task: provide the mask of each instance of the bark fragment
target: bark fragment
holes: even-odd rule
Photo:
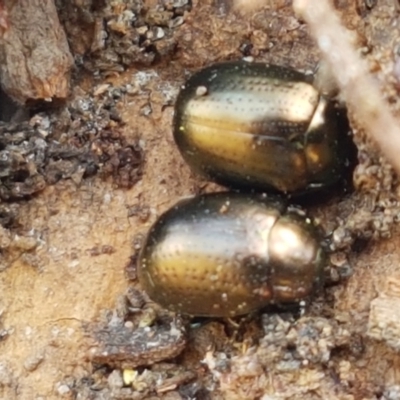
[[[53,0],[3,0],[4,9],[1,13],[7,16],[8,29],[3,29],[3,34],[0,38],[0,72],[1,84],[5,92],[18,102],[24,104],[29,101],[44,100],[64,99],[68,96],[69,88],[69,72],[73,63],[73,59],[70,53],[64,30],[60,24]]]

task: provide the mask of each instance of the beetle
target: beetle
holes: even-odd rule
[[[238,62],[226,62],[210,66],[194,74],[184,85],[177,98],[173,122],[174,139],[183,157],[192,169],[209,179],[223,185],[237,189],[248,188],[264,191],[274,190],[295,196],[326,188],[340,181],[351,157],[348,121],[345,111],[337,106],[336,102],[322,95],[313,84],[314,76],[303,74],[293,69],[260,63]]]
[[[312,296],[322,284],[326,255],[320,243],[319,234],[312,220],[306,216],[302,210],[294,207],[287,207],[283,199],[267,197],[259,194],[227,193],[222,192],[203,195],[181,201],[160,216],[151,228],[139,255],[137,273],[142,287],[153,301],[170,310],[195,316],[218,317],[231,317],[248,313],[272,304],[295,303]]]

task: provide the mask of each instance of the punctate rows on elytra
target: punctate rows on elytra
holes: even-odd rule
[[[141,284],[152,300],[171,310],[192,315],[229,317],[244,314],[261,308],[269,304],[298,302],[311,296],[322,283],[325,255],[320,245],[319,237],[312,221],[301,210],[286,206],[282,200],[269,198],[264,196],[233,193],[218,193],[204,195],[181,201],[162,215],[155,223],[150,230],[139,257],[138,274]]]
[[[194,74],[184,85],[180,92],[176,103],[173,127],[175,140],[183,157],[194,170],[211,180],[229,187],[253,189],[267,191],[272,189],[293,195],[326,188],[338,182],[349,164],[353,145],[349,136],[348,122],[345,111],[337,107],[337,103],[320,94],[313,84],[313,77],[285,67],[258,63],[228,62],[208,67]]]

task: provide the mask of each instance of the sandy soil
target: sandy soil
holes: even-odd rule
[[[103,83],[110,84],[104,92],[124,88],[115,104],[123,123],[117,127],[128,143],[139,144],[144,154],[141,179],[127,190],[113,174],[100,173],[93,177],[77,179],[72,176],[50,185],[33,197],[18,202],[18,228],[4,228],[0,236],[4,263],[0,278],[1,339],[0,344],[0,398],[9,400],[94,399],[185,399],[189,398],[208,399],[400,399],[400,329],[396,318],[388,324],[386,315],[378,312],[375,316],[379,340],[371,338],[371,302],[378,297],[392,299],[391,306],[400,304],[395,292],[388,292],[387,284],[400,278],[399,231],[395,224],[399,210],[397,202],[398,177],[364,140],[361,132],[356,140],[361,150],[356,192],[312,211],[321,218],[323,227],[344,226],[352,239],[350,244],[338,249],[349,261],[352,275],[327,289],[302,316],[288,312],[259,315],[235,338],[226,322],[214,321],[210,324],[211,334],[203,327],[188,327],[190,340],[184,355],[176,360],[146,367],[106,366],[93,363],[90,358],[96,324],[111,325],[118,319],[127,288],[138,284],[127,276],[127,267],[136,251],[135,247],[157,216],[182,197],[218,188],[192,174],[173,143],[171,131],[174,98],[189,71],[219,60],[241,58],[244,54],[240,49],[247,44],[249,56],[310,71],[318,60],[317,52],[303,25],[292,14],[289,2],[275,1],[248,17],[228,11],[228,2],[193,2],[193,10],[185,13],[184,23],[172,33],[177,47],[152,66],[124,66],[124,71],[93,80],[85,71],[76,82],[70,102],[78,98],[102,99],[93,94]],[[368,51],[368,59],[381,64],[377,75],[394,112],[398,109],[396,84],[391,73],[393,48],[399,36],[392,1],[382,1],[370,10],[361,2],[337,2],[347,26],[355,30]],[[122,381],[123,371],[137,374],[131,383]],[[166,377],[180,377],[175,385],[161,386]],[[207,366],[198,362],[205,358]],[[387,214],[393,217],[386,223]]]

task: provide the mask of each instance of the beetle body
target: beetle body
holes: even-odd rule
[[[287,68],[257,63],[231,62],[210,66],[193,75],[185,84],[177,98],[173,125],[175,140],[184,158],[193,169],[217,183],[236,188],[246,187],[263,190],[273,189],[290,194],[301,194],[308,191],[327,187],[337,182],[342,176],[344,166],[348,163],[347,155],[348,139],[345,114],[337,109],[335,103],[323,97],[312,84],[313,77]]]
[[[288,210],[279,199],[271,199],[258,195],[248,195],[236,193],[219,193],[205,195],[182,201],[162,215],[150,230],[139,257],[138,276],[141,284],[152,300],[173,311],[199,316],[219,316],[228,317],[244,314],[273,303],[294,303],[311,296],[322,282],[325,257],[312,221],[297,209]]]

